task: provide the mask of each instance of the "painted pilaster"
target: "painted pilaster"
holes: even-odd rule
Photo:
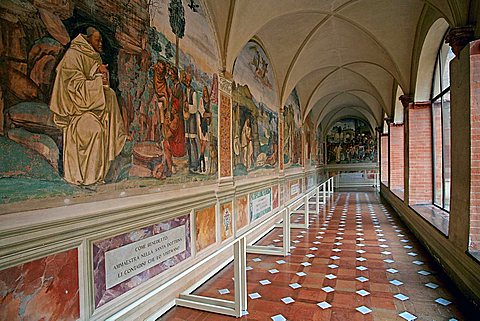
[[[219,153],[219,184],[229,183],[227,182],[233,183],[232,152],[232,77],[224,74],[219,76],[219,92],[220,96],[219,113],[219,133],[218,137]]]

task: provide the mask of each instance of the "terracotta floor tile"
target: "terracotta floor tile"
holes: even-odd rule
[[[453,317],[459,320],[469,320],[462,311],[464,302],[453,294],[448,287],[449,282],[428,253],[395,215],[390,207],[385,205],[392,218],[388,220],[381,208],[378,195],[372,192],[341,192],[334,195],[334,201],[327,202],[327,206],[320,209],[320,215],[310,214],[318,219],[311,224],[309,229],[292,229],[292,240],[298,240],[290,256],[285,257],[258,255],[247,255],[247,265],[252,266],[253,270],[247,272],[247,293],[260,293],[261,298],[248,300],[248,314],[240,320],[270,320],[273,315],[282,314],[290,321],[331,320],[348,321],[382,321],[403,320],[397,314],[407,311],[417,316],[419,320],[447,320]],[[233,266],[230,264],[193,293],[225,299],[233,299]],[[201,321],[236,320],[231,317],[184,308],[175,307],[157,320],[162,321]],[[256,243],[258,244],[281,246],[283,239],[279,236],[283,232],[279,229],[275,229]],[[453,302],[446,307],[434,302],[437,297],[445,298]],[[335,209],[327,228],[321,229],[325,220],[334,204]],[[361,218],[361,231],[357,231],[357,207],[359,203]],[[373,311],[364,315],[355,309],[363,305]],[[392,297],[399,292],[409,297],[405,302]],[[424,287],[426,282],[434,282],[440,286],[435,290]],[[280,300],[285,297],[292,297],[296,302],[287,305]],[[323,309],[316,304],[324,301],[331,303],[331,307]],[[394,279],[402,281],[404,285],[394,286],[388,282]],[[232,292],[226,295],[220,295],[217,290],[227,288]],[[422,276],[416,272],[420,270],[430,271],[432,275]],[[362,296],[355,292],[362,289],[368,291],[370,295]],[[294,214],[292,218],[292,223],[298,218],[303,222],[303,215]],[[263,286],[258,282],[264,279],[270,280],[271,284]],[[355,279],[360,275],[369,279],[365,283]],[[294,289],[288,286],[293,283],[299,283],[302,288]],[[328,293],[321,289],[329,285],[334,291]],[[271,274],[267,271],[273,268],[278,269],[279,273]],[[387,273],[388,268],[397,269],[397,273]],[[371,217],[369,203],[373,209],[376,217]],[[311,266],[303,267],[301,262],[311,262]],[[355,268],[364,265],[368,270],[362,271]],[[399,237],[394,229],[400,229],[403,236]],[[252,258],[262,258],[262,262],[253,262]],[[307,276],[299,276],[295,273],[304,271]],[[415,260],[422,261],[422,265],[412,264]],[[285,264],[275,263],[280,259],[285,260]],[[416,252],[417,256],[409,256],[408,252]],[[359,257],[367,258],[367,261],[357,261]],[[332,274],[337,278],[330,279],[325,276]],[[411,245],[413,249],[405,249],[404,245]],[[385,258],[395,261],[390,263],[384,262]],[[329,268],[330,264],[337,264],[337,268]],[[310,253],[315,254],[313,258],[305,257]],[[401,242],[400,239],[409,239],[408,243]],[[332,256],[339,256],[338,260],[331,259]],[[319,250],[309,250],[315,246]],[[342,249],[338,253],[332,249]],[[281,242],[272,242],[278,238]],[[366,253],[357,253],[361,249]],[[382,248],[380,244],[389,245]],[[342,227],[341,234],[337,234]]]

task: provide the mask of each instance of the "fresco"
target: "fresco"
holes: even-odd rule
[[[61,196],[87,196],[100,192],[106,195],[113,190],[215,179],[217,175],[218,79],[219,62],[217,48],[209,21],[201,3],[194,0],[125,0],[111,1],[67,0],[53,6],[47,1],[5,1],[0,3],[1,10],[18,18],[14,20],[7,20],[8,14],[0,17],[4,37],[0,39],[2,67],[0,73],[6,84],[0,90],[0,147],[4,152],[0,157],[0,205],[28,199]],[[116,183],[114,188],[107,186]]]
[[[273,72],[268,58],[259,44],[254,41],[249,41],[242,50],[236,60],[233,74],[234,78],[233,89],[233,123],[234,175],[245,175],[252,171],[263,169],[272,169],[278,167],[278,105]]]
[[[304,125],[304,135],[305,139],[304,143],[305,165],[306,168],[311,168],[317,164],[316,149],[315,136],[316,134],[313,122],[311,120],[310,114],[306,118]]]
[[[295,88],[288,98],[285,104],[283,114],[284,120],[283,149],[284,168],[286,169],[290,167],[298,167],[302,166],[302,118],[299,99]]]
[[[323,165],[324,163],[324,145],[322,137],[322,128],[320,123],[318,127],[317,127],[315,135],[316,135],[316,155],[316,164],[319,165]]]
[[[190,215],[186,215],[119,235],[93,243],[93,270],[95,301],[95,307],[99,307],[134,288],[191,256]],[[110,253],[118,260],[131,263],[121,265],[124,269],[122,273],[129,272],[129,275],[109,286],[109,280],[112,276],[112,271],[119,274],[121,270],[109,262]],[[158,258],[162,250],[169,250],[173,255],[163,258]],[[176,229],[181,233],[174,233],[178,236],[173,240],[169,235]],[[144,251],[138,253],[137,249],[143,244],[148,244]],[[122,249],[135,247],[133,254],[127,250]],[[181,249],[174,252],[174,247],[181,244]],[[123,252],[127,252],[127,256],[123,256]]]
[[[197,252],[198,252],[215,243],[216,241],[216,206],[215,205],[199,210],[195,210],[195,222],[196,244],[196,248]]]
[[[221,227],[222,241],[227,239],[233,235],[233,207],[231,202],[229,202],[221,205],[220,209],[221,215],[222,225]]]
[[[377,145],[375,135],[372,135],[372,130],[368,124],[362,120],[349,118],[347,119],[343,119],[335,123],[326,135],[328,164],[342,164],[363,163],[376,162],[377,156]]]
[[[237,231],[248,225],[248,200],[247,195],[243,195],[245,196],[237,197],[236,200],[236,229]]]
[[[57,320],[72,321],[80,319],[80,305],[78,271],[78,249],[73,249],[48,256],[0,271],[0,282],[1,286],[0,297],[1,306],[0,311],[0,320],[14,321],[19,320]]]

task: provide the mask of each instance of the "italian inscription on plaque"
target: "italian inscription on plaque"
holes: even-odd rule
[[[264,215],[272,210],[272,201],[271,188],[266,188],[268,189],[261,190],[250,194],[250,220],[251,222],[260,217]]]
[[[169,230],[121,247],[105,252],[105,260],[106,288],[109,289],[138,274],[186,250],[186,231],[185,224]]]
[[[308,181],[307,185],[309,189],[310,188],[314,186],[315,178],[314,176],[310,176],[309,178],[308,176],[308,180],[307,183]]]
[[[291,185],[291,192],[290,190],[291,198],[292,198],[296,196],[300,193],[300,185],[298,183],[294,183],[296,184]]]

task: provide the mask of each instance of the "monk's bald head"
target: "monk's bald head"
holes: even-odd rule
[[[88,27],[86,31],[87,33],[86,38],[87,40],[94,49],[96,51],[99,53],[102,53],[103,46],[102,43],[102,39],[101,35],[99,31],[93,27]]]

